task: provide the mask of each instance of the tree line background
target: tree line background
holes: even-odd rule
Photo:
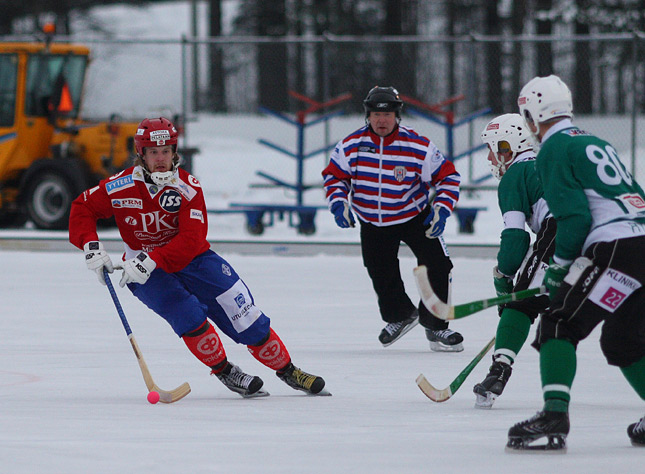
[[[639,113],[645,109],[645,34],[645,0],[466,0],[444,1],[401,0],[207,0],[187,3],[205,5],[207,32],[194,47],[195,84],[192,105],[195,111],[233,112],[253,109],[260,105],[281,111],[294,111],[303,105],[288,94],[291,89],[321,102],[348,91],[356,98],[363,98],[372,85],[394,85],[404,94],[431,104],[464,93],[469,100],[451,106],[461,112],[489,106],[494,114],[508,111],[523,83],[535,75],[560,74],[573,89],[576,113],[627,113],[632,105]],[[5,0],[0,7],[0,35],[24,34],[37,31],[44,21],[54,21],[59,35],[74,35],[75,18],[84,15],[86,27],[108,39],[115,37],[111,25],[92,21],[92,7],[126,3],[107,0]],[[162,2],[132,0],[126,4],[144,7]],[[225,23],[224,9],[233,9],[235,15]]]

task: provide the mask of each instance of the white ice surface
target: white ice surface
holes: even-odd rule
[[[431,353],[420,326],[390,347],[382,349],[376,337],[382,327],[371,285],[359,257],[288,257],[226,256],[251,288],[259,306],[272,318],[272,326],[282,336],[296,364],[325,378],[333,397],[309,397],[287,387],[245,350],[222,337],[230,359],[249,372],[261,376],[271,397],[248,401],[229,391],[198,362],[164,322],[117,285],[118,295],[156,383],[169,390],[188,380],[193,393],[173,405],[150,405],[138,366],[108,292],[85,268],[81,253],[4,251],[0,253],[2,308],[0,320],[0,471],[8,473],[221,472],[275,473],[298,472],[327,473],[331,472],[554,473],[639,472],[645,450],[631,447],[624,429],[643,415],[643,405],[616,368],[607,366],[599,348],[597,331],[579,345],[578,373],[573,387],[568,454],[563,456],[506,454],[504,448],[508,428],[541,408],[537,352],[527,345],[519,356],[507,389],[490,411],[473,409],[472,385],[484,377],[490,360],[483,361],[452,399],[440,405],[428,400],[414,382],[420,372],[439,388],[446,386],[494,334],[497,317],[494,308],[451,324],[465,336],[464,353]],[[493,261],[455,259],[454,303],[491,297],[490,270]],[[413,258],[403,258],[401,264],[409,294],[417,296],[412,279]]]

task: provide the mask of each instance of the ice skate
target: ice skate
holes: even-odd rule
[[[379,335],[379,340],[385,348],[399,339],[417,325],[419,321],[419,315],[418,310],[415,310],[409,318],[403,321],[394,323],[388,323]]]
[[[254,376],[244,373],[238,366],[229,363],[227,367],[222,371],[215,374],[222,383],[230,390],[239,394],[245,398],[252,398],[268,396],[268,392],[261,390],[263,383],[262,379],[258,376]]]
[[[498,396],[501,395],[512,373],[512,369],[510,365],[496,360],[493,355],[493,362],[486,377],[482,382],[475,385],[473,391],[476,395],[476,399],[475,408],[490,409]]]
[[[327,396],[332,394],[324,389],[325,383],[324,378],[310,374],[303,371],[291,363],[290,363],[283,369],[275,373],[281,380],[294,389],[299,390],[312,395]]]
[[[426,336],[429,342],[431,351],[442,352],[459,352],[463,351],[463,338],[461,334],[450,329],[449,328],[438,330],[426,329]]]
[[[508,442],[506,446],[507,451],[536,450],[566,452],[566,439],[570,428],[568,412],[544,411],[540,411],[534,416],[522,422],[518,423],[509,429],[508,438]],[[532,445],[533,442],[543,437],[547,437],[547,443],[543,445]]]
[[[645,447],[645,416],[639,420],[639,421],[628,426],[627,431],[629,437],[633,446],[640,447]]]

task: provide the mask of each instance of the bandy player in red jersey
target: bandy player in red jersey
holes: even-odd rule
[[[114,217],[125,246],[120,287],[126,286],[143,303],[166,320],[192,353],[212,371],[227,388],[245,397],[267,396],[261,377],[249,375],[227,360],[225,349],[211,321],[236,343],[247,345],[249,352],[264,365],[276,371],[278,377],[293,388],[311,394],[327,394],[323,378],[309,374],[294,366],[285,345],[270,325],[270,320],[255,304],[250,290],[228,262],[211,250],[207,239],[207,214],[203,193],[198,180],[178,166],[180,159],[177,153],[178,134],[173,124],[165,118],[142,120],[135,135],[136,165],[100,182],[98,186],[85,191],[72,204],[69,229],[70,242],[84,251],[87,267],[98,275],[99,281],[104,284],[103,267],[111,274],[115,267],[97,236],[96,224],[98,219]]]

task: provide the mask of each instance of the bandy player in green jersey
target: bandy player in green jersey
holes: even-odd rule
[[[557,224],[555,253],[544,280],[551,298],[550,306],[542,315],[534,346],[539,349],[544,406],[535,416],[510,428],[507,447],[511,449],[563,449],[569,429],[568,405],[576,367],[576,345],[586,338],[598,324],[603,323],[599,344],[609,364],[617,366],[641,399],[645,400],[645,308],[645,268],[640,257],[645,253],[645,193],[621,162],[615,149],[610,143],[574,126],[571,92],[559,77],[552,75],[547,77],[536,77],[524,86],[518,99],[520,113],[541,145],[536,162],[537,171],[544,188],[544,196]],[[645,447],[645,416],[627,427],[627,433],[633,445]],[[547,445],[535,446],[531,442],[547,437]]]
[[[493,176],[500,180],[498,188],[498,201],[504,224],[501,234],[497,263],[493,270],[493,279],[497,296],[540,286],[555,248],[556,223],[549,210],[543,195],[543,190],[535,169],[535,153],[533,149],[533,138],[520,114],[505,114],[495,118],[488,123],[481,134],[481,139],[489,148],[488,159]],[[491,408],[496,398],[501,395],[512,373],[512,366],[529,333],[531,325],[549,304],[549,298],[545,293],[500,306],[500,319],[497,326],[493,362],[484,380],[473,387],[476,397],[475,408]],[[536,235],[533,245],[527,227]]]

